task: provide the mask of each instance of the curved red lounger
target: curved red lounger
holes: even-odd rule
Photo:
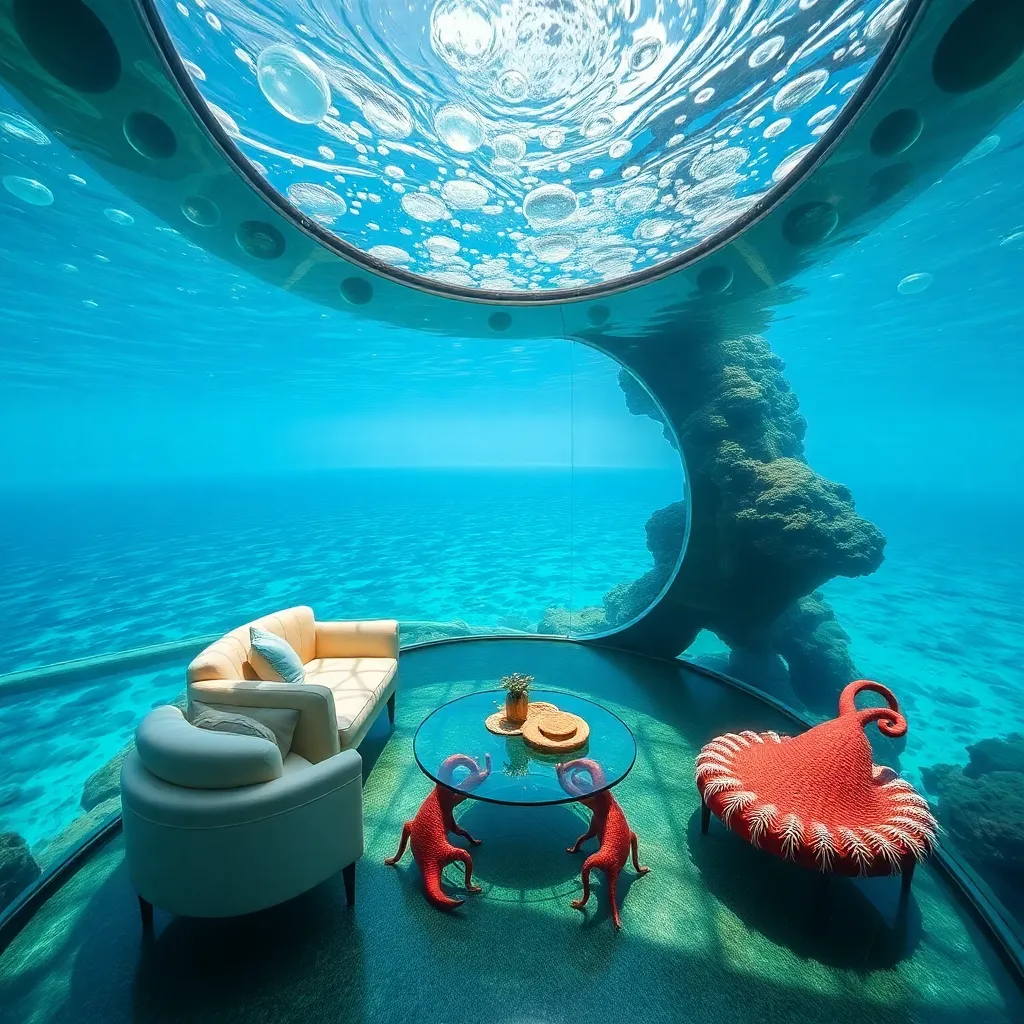
[[[935,844],[937,823],[923,797],[890,769],[874,764],[865,726],[876,721],[882,734],[894,738],[904,736],[908,726],[893,694],[879,683],[863,680],[850,683],[840,695],[839,715],[795,737],[749,731],[721,735],[704,746],[696,759],[696,782],[702,798],[702,831],[706,833],[711,812],[743,839],[784,859],[829,874],[870,876],[903,873],[905,891],[916,863],[928,856]],[[888,706],[857,710],[855,697],[866,690],[883,695]]]

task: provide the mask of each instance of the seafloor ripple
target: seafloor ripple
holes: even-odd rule
[[[309,603],[321,618],[395,617],[405,620],[463,621],[478,626],[535,629],[546,608],[596,606],[616,583],[632,581],[652,567],[644,527],[651,511],[677,498],[678,479],[669,474],[593,477],[587,482],[567,474],[422,474],[397,472],[284,479],[273,484],[183,485],[173,488],[54,494],[49,500],[14,504],[0,559],[8,568],[0,579],[0,604],[9,627],[6,668],[13,670],[219,631],[275,608]]]

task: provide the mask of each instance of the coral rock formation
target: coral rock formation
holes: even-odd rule
[[[30,852],[28,845],[23,837],[13,832],[0,833],[0,911],[13,902],[16,897],[39,877],[40,869]]]
[[[922,773],[925,786],[938,797],[938,815],[953,845],[992,888],[1009,910],[1020,918],[1024,917],[1024,734],[1014,733],[1002,738],[986,739],[968,747],[969,762],[965,767],[943,764],[924,769]]]
[[[687,649],[703,628],[714,632],[729,646],[789,659],[793,686],[808,705],[822,711],[833,706],[839,690],[858,675],[847,650],[849,641],[817,589],[834,577],[872,574],[882,562],[885,539],[876,526],[857,515],[850,490],[817,474],[807,463],[804,450],[805,421],[783,372],[784,364],[762,338],[750,334],[724,340],[716,324],[685,333],[671,325],[639,346],[597,334],[587,339],[631,366],[619,380],[630,412],[660,421],[671,444],[679,443],[685,458],[690,490],[690,537],[679,573],[651,616],[618,639],[651,653],[674,656]],[[652,601],[671,572],[685,536],[686,520],[682,502],[654,513],[646,530],[656,568],[635,583],[613,589],[604,600],[609,623],[628,621]],[[635,376],[651,385],[661,409]]]
[[[552,607],[545,610],[537,627],[537,632],[543,635],[561,636],[593,634],[604,631],[607,627],[604,608],[598,607],[587,607],[570,610]]]
[[[790,686],[799,699],[807,706],[819,710],[832,690],[839,691],[850,681],[858,677],[858,672],[849,652],[850,638],[838,623],[834,612],[818,591],[794,603],[776,622],[771,631],[769,644],[788,664]]]
[[[120,775],[123,762],[134,747],[133,740],[117,754],[89,776],[84,784],[81,800],[83,810],[88,811],[113,798],[120,797]]]

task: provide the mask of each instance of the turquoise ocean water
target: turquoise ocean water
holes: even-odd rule
[[[321,617],[397,616],[413,638],[488,629],[537,630],[548,608],[584,609],[652,567],[643,529],[651,513],[684,495],[681,464],[655,423],[628,414],[610,360],[554,337],[528,344],[415,334],[308,305],[210,257],[112,189],[30,119],[14,98],[0,92],[2,173],[43,183],[53,201],[39,206],[8,190],[0,193],[3,340],[0,359],[0,619],[5,625],[2,673],[222,630],[276,607],[309,602]],[[968,745],[1023,729],[1024,593],[1023,321],[1024,205],[1019,176],[1024,117],[1020,112],[882,228],[798,280],[799,298],[776,310],[766,338],[782,358],[808,424],[807,455],[816,470],[851,487],[861,512],[887,534],[886,561],[875,575],[826,585],[861,672],[893,687],[908,711],[911,729],[901,767],[915,781],[933,763],[966,764]],[[5,749],[0,787],[0,829],[21,832],[37,850],[77,816],[86,778],[124,745],[140,715],[182,689],[181,667],[112,674],[85,686],[0,698],[0,729],[23,740]],[[899,283],[915,273],[930,275],[930,288],[901,292]],[[713,656],[722,645],[702,634],[689,656]]]

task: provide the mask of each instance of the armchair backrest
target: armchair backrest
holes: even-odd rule
[[[168,705],[155,708],[143,718],[136,730],[136,749],[143,766],[153,775],[171,784],[194,789],[230,789],[272,781],[282,776],[283,766],[280,751],[275,743],[258,737],[217,732],[196,727],[187,721],[178,707]]]
[[[305,664],[314,659],[316,646],[316,629],[313,610],[307,606],[298,606],[267,615],[235,629],[203,650],[187,667],[187,682],[224,679],[270,680],[278,677],[269,673],[265,664],[258,655],[253,660],[250,642],[250,625],[273,633],[287,641]]]

